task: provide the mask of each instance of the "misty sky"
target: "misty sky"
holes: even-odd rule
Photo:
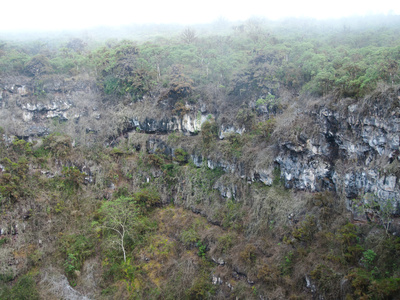
[[[181,23],[185,24],[208,23],[222,17],[229,20],[244,20],[253,16],[264,16],[271,19],[275,19],[294,16],[299,17],[311,17],[319,19],[344,17],[352,15],[364,15],[382,13],[392,13],[400,16],[400,1],[390,0],[371,1],[367,0],[338,0],[334,1],[308,0],[277,0],[273,1],[253,0],[238,1],[232,0],[203,0],[199,1],[181,0],[114,0],[110,1],[76,0],[63,1],[35,0],[5,1],[1,4],[0,31],[21,30],[42,30],[77,29],[105,25],[115,26],[133,23]]]

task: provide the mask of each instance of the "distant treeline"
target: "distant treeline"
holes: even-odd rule
[[[399,63],[400,59],[400,18],[396,16],[342,19],[334,22],[301,19],[272,22],[255,18],[236,24],[221,20],[209,25],[186,27],[170,25],[159,31],[163,27],[154,25],[126,27],[119,33],[126,38],[101,39],[96,31],[89,31],[79,37],[63,36],[53,39],[41,39],[18,42],[4,39],[0,42],[0,76],[22,74],[36,78],[53,74],[73,76],[87,72],[96,77],[105,94],[118,96],[129,94],[135,99],[156,89],[168,88],[167,96],[179,98],[189,97],[195,87],[212,85],[226,89],[227,93],[241,97],[253,96],[258,98],[273,95],[279,97],[279,88],[284,87],[296,93],[306,92],[318,96],[334,93],[340,96],[361,97],[373,91],[380,81],[390,85],[400,83]],[[105,36],[113,32],[105,29]]]

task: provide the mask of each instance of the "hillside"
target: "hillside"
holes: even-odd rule
[[[400,139],[400,18],[389,15],[385,20],[374,17],[333,22],[302,20],[273,22],[254,18],[238,24],[222,22],[207,26],[130,28],[118,35],[109,31],[24,40],[0,38],[0,299],[399,299],[400,291]]]

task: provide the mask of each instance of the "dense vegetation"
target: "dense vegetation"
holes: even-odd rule
[[[325,95],[333,92],[339,95],[358,97],[365,95],[374,90],[378,82],[393,84],[399,83],[398,64],[400,58],[398,16],[389,16],[387,21],[377,24],[375,19],[344,22],[342,27],[332,24],[301,20],[279,24],[253,19],[237,26],[224,25],[222,29],[212,34],[198,33],[195,28],[187,28],[171,38],[157,37],[139,41],[109,39],[105,43],[75,38],[67,42],[40,40],[28,43],[4,41],[0,44],[0,71],[3,76],[9,74],[24,74],[37,77],[46,74],[56,74],[75,75],[86,71],[97,76],[106,94],[119,95],[131,94],[134,99],[153,91],[156,86],[168,87],[170,96],[181,97],[188,96],[193,88],[208,85],[226,88],[230,94],[237,95],[255,94],[259,96],[276,95],[279,86],[283,85],[295,93],[308,92],[317,95]],[[357,26],[357,21],[363,22],[363,26]]]
[[[238,196],[222,197],[216,185],[231,176],[219,168],[208,168],[205,161],[200,168],[194,164],[185,148],[190,138],[174,132],[163,139],[175,148],[172,154],[161,150],[149,151],[126,139],[114,144],[74,145],[73,139],[62,132],[56,132],[31,142],[2,134],[0,138],[0,213],[5,233],[0,240],[0,299],[51,299],[56,296],[71,299],[87,296],[98,299],[277,299],[309,299],[316,296],[325,299],[397,299],[400,292],[400,238],[391,235],[375,220],[356,225],[337,194],[331,192],[303,193],[284,188],[278,167],[270,187],[256,181],[249,185],[245,180],[236,183]],[[400,21],[393,16],[382,26],[374,22],[358,27],[355,23],[342,27],[302,20],[277,24],[255,19],[233,26],[224,24],[211,35],[202,28],[184,28],[174,35],[137,40],[126,39],[101,41],[79,38],[58,42],[43,40],[26,42],[4,41],[0,43],[0,76],[30,76],[35,87],[34,98],[47,97],[43,82],[49,77],[79,78],[88,75],[94,77],[105,102],[126,105],[146,99],[166,101],[175,115],[185,115],[188,103],[194,104],[212,92],[237,108],[235,119],[248,130],[242,135],[234,133],[219,141],[216,120],[211,116],[203,123],[200,134],[191,136],[191,142],[199,153],[224,155],[236,159],[251,159],[251,153],[274,144],[275,117],[257,119],[258,109],[265,105],[278,112],[282,107],[281,100],[286,92],[294,96],[305,95],[361,98],[374,91],[379,84],[391,85],[400,84]],[[293,219],[288,216],[291,207],[302,206],[302,214]],[[252,109],[242,104],[252,101],[256,104]],[[17,227],[22,222],[26,225],[24,229]],[[231,278],[223,283],[220,278]]]

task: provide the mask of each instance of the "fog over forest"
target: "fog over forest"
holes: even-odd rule
[[[191,25],[212,23],[219,19],[224,19],[231,22],[244,21],[252,17],[263,18],[270,20],[281,20],[291,18],[308,18],[322,20],[377,15],[400,15],[400,5],[391,0],[373,1],[349,1],[339,0],[334,3],[324,3],[314,0],[274,2],[262,2],[254,0],[250,0],[245,3],[222,0],[218,1],[205,0],[201,2],[188,3],[181,0],[162,1],[156,0],[141,2],[128,2],[120,0],[116,0],[111,3],[90,0],[86,1],[71,0],[67,3],[44,0],[32,1],[23,0],[18,2],[18,9],[14,3],[7,1],[1,5],[3,13],[0,22],[0,32],[9,31],[27,31],[32,32],[89,29],[101,26],[117,27],[132,24],[172,24]]]

